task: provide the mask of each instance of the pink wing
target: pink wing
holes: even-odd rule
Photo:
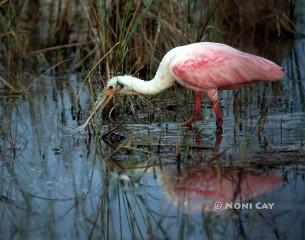
[[[282,68],[276,64],[264,58],[257,56],[245,53],[224,44],[214,43],[202,43],[198,44],[193,44],[180,49],[171,60],[169,66],[172,73],[178,82],[182,85],[196,91],[205,91],[213,89],[236,89],[251,82],[259,80],[273,81],[281,79],[284,73]]]

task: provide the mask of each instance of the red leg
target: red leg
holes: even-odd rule
[[[183,122],[181,126],[184,127],[188,127],[192,126],[193,122],[195,122],[201,119],[202,119],[201,112],[201,93],[197,92],[196,91],[195,102],[195,112],[192,117],[192,118],[184,122]]]
[[[197,135],[196,133],[195,140],[195,144],[197,145],[201,145],[201,136],[199,132]]]
[[[218,101],[216,100],[217,101],[212,101],[212,106],[216,116],[216,123],[217,129],[217,133],[222,134],[223,132],[223,119],[221,109]]]

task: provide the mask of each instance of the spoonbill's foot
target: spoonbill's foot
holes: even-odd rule
[[[223,135],[223,128],[222,127],[220,128],[216,128],[215,134],[216,133],[218,135]]]
[[[218,101],[213,101],[212,104],[212,106],[216,116],[216,128],[217,126],[216,134],[223,134],[223,119],[221,109]]]
[[[181,125],[181,127],[192,127],[193,122],[192,119],[188,119],[190,120],[184,121]]]
[[[194,122],[195,122],[202,119],[203,118],[199,115],[194,115],[191,119],[184,121],[181,125],[181,127],[192,127]]]
[[[220,119],[219,117],[216,121],[216,128],[217,126],[216,130],[216,134],[218,135],[222,135],[223,133],[223,121],[222,116]]]
[[[193,123],[201,119],[202,119],[201,112],[201,94],[200,92],[196,92],[195,101],[195,111],[191,119],[190,119],[186,121],[181,124],[181,127],[192,127]]]
[[[216,124],[217,125],[216,132],[214,132],[218,135],[222,135],[223,133],[223,127],[221,124],[220,126]]]

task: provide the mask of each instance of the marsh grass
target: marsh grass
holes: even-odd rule
[[[84,77],[83,85],[89,89],[91,107],[94,105],[105,83],[111,76],[119,74],[129,74],[137,76],[143,79],[152,79],[161,59],[168,50],[176,46],[199,41],[214,41],[225,42],[242,49],[264,55],[266,47],[270,46],[269,42],[290,36],[295,32],[294,19],[295,1],[276,0],[275,2],[251,0],[240,4],[235,1],[223,0],[212,0],[200,1],[196,0],[168,1],[136,0],[132,1],[120,0],[111,1],[103,0],[95,0],[65,1],[59,0],[47,2],[41,0],[35,1],[11,1],[1,1],[0,22],[0,35],[1,39],[0,50],[1,85],[13,91],[24,91],[21,83],[25,76],[32,76],[33,82],[40,75],[52,67],[56,66],[53,72],[61,74],[67,72],[81,72]],[[129,97],[119,99],[121,109],[128,108],[134,112],[138,108],[143,108],[143,104]],[[278,59],[285,54],[282,47],[272,50],[268,49],[272,59]],[[100,128],[100,123],[96,117],[95,121],[96,131]],[[193,95],[188,90],[186,95]],[[148,105],[151,100],[146,98]]]
[[[179,45],[203,40],[224,41],[224,36],[236,36],[232,42],[236,44],[236,39],[244,39],[238,36],[246,35],[251,31],[255,36],[255,31],[264,31],[265,37],[283,35],[294,32],[293,18],[294,8],[294,1],[285,1],[277,0],[276,4],[260,1],[248,1],[245,7],[238,7],[237,2],[225,0],[212,0],[202,1],[192,0],[176,1],[133,1],[117,0],[113,1],[99,0],[81,0],[79,5],[76,1],[64,1],[58,0],[47,3],[43,1],[2,1],[1,6],[0,26],[3,52],[2,60],[7,69],[7,74],[17,67],[22,71],[27,70],[23,63],[46,61],[48,65],[67,57],[75,58],[74,64],[64,66],[58,70],[69,68],[77,68],[85,72],[107,53],[116,43],[120,43],[117,49],[102,61],[96,73],[105,81],[111,74],[120,73],[138,74],[145,78],[150,78],[154,73],[161,58],[167,50]],[[34,16],[32,12],[41,13]]]

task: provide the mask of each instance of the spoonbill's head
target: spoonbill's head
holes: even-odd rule
[[[135,92],[130,89],[127,85],[128,84],[127,81],[128,81],[126,76],[115,76],[108,80],[100,96],[100,100],[99,102],[103,109],[106,106],[115,95],[128,95],[135,94]]]
[[[105,87],[105,90],[114,95],[116,94],[123,95],[131,95],[136,93],[129,87],[126,85],[129,85],[128,76],[115,76],[108,80],[108,81]]]

